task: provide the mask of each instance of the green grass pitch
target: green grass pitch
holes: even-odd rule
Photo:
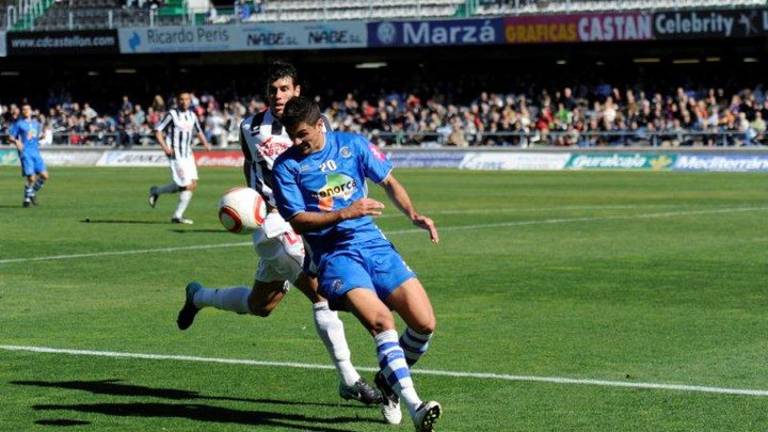
[[[754,431],[768,429],[768,175],[762,174],[696,174],[649,172],[470,172],[447,170],[397,170],[420,211],[433,217],[441,230],[441,244],[434,246],[389,205],[379,223],[427,287],[438,316],[438,329],[430,350],[416,369],[601,380],[629,384],[646,383],[675,384],[764,391],[754,395],[414,374],[420,396],[443,403],[440,431]],[[174,320],[187,282],[196,278],[209,286],[251,285],[257,257],[248,245],[114,255],[118,252],[246,242],[250,239],[224,232],[215,217],[218,195],[241,182],[239,169],[205,169],[188,214],[192,227],[168,224],[177,198],[163,195],[154,211],[145,203],[148,186],[169,181],[166,169],[54,168],[37,208],[21,209],[22,185],[17,168],[0,168],[0,345],[291,362],[328,365],[328,357],[314,331],[309,303],[297,292],[291,292],[273,315],[265,319],[204,310],[188,332],[177,331]],[[11,351],[0,348],[0,431],[92,430],[105,431],[412,431],[408,417],[399,428],[382,424],[378,410],[339,400],[334,371],[296,368]],[[351,315],[342,314],[356,366],[376,365],[373,341]],[[15,259],[94,253],[98,256],[36,261],[7,261]],[[371,187],[374,197],[384,199],[381,191]]]

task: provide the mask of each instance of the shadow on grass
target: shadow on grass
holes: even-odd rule
[[[35,421],[35,424],[47,426],[61,426],[59,427],[77,426],[89,425],[92,423],[85,421],[66,419],[42,419]]]
[[[12,381],[11,384],[18,385],[87,391],[93,394],[120,396],[152,397],[175,400],[215,400],[254,403],[285,405],[296,405],[354,409],[367,408],[360,405],[342,405],[330,403],[294,401],[261,398],[257,399],[220,396],[212,396],[202,395],[195,391],[166,388],[156,388],[124,383],[117,379],[106,379],[108,380],[85,381]]]
[[[199,228],[201,229],[173,229],[169,230],[169,231],[181,234],[198,233],[215,233],[219,234],[224,233],[229,234],[229,232],[223,229],[205,229]]]
[[[45,404],[32,406],[36,410],[63,410],[119,416],[144,417],[168,417],[187,418],[191,420],[224,423],[236,423],[246,425],[264,425],[327,432],[352,432],[348,430],[317,426],[319,425],[335,425],[354,422],[380,422],[374,419],[347,416],[327,418],[310,417],[299,414],[287,414],[260,410],[252,411],[244,411],[196,403],[192,404],[146,403],[98,403],[94,404],[75,404],[71,405]],[[29,386],[66,389],[86,391],[98,395],[162,398],[179,401],[184,400],[197,400],[226,401],[295,406],[315,406],[332,409],[366,409],[359,405],[344,405],[327,403],[279,400],[277,399],[256,399],[202,395],[195,391],[167,388],[157,388],[123,383],[116,379],[91,381],[12,381],[11,384]],[[308,424],[294,424],[285,422],[303,422]]]
[[[353,432],[355,429],[341,429],[324,425],[337,425],[345,423],[353,423],[372,420],[353,417],[335,417],[323,418],[311,417],[299,414],[291,414],[253,410],[244,411],[201,404],[141,403],[96,403],[94,404],[44,404],[34,405],[33,409],[40,411],[55,411],[59,410],[101,414],[105,415],[123,417],[168,418],[182,418],[197,421],[219,423],[230,423],[253,426],[262,425],[297,429],[302,431],[309,430],[321,432]]]
[[[80,220],[81,223],[104,224],[160,224],[167,225],[171,223],[169,221],[147,220],[121,220],[99,219],[94,219],[87,218]]]

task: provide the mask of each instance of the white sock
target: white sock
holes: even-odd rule
[[[179,202],[176,210],[173,217],[178,219],[182,218],[184,213],[187,208],[192,197],[192,192],[187,190],[183,190],[179,195]]]
[[[174,183],[170,183],[165,185],[157,187],[156,191],[158,194],[162,194],[175,193],[179,191],[179,186]]]
[[[352,386],[360,379],[360,375],[355,369],[351,362],[351,354],[345,336],[343,323],[339,318],[337,312],[330,310],[327,302],[320,302],[313,305],[313,314],[316,330],[319,336],[323,342],[331,358],[335,365],[340,378],[343,383],[348,386]]]
[[[393,329],[378,334],[375,337],[377,348],[377,355],[382,373],[392,388],[406,406],[412,418],[414,417],[416,411],[422,402],[416,393],[415,388],[410,375],[410,371],[406,362],[405,355],[398,342],[398,333]]]
[[[193,301],[195,305],[200,308],[209,306],[219,309],[238,313],[239,314],[246,314],[251,313],[247,302],[252,289],[245,287],[233,287],[229,288],[214,289],[210,288],[202,288],[196,292]]]

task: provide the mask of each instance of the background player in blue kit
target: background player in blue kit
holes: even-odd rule
[[[28,104],[22,105],[22,116],[12,124],[9,130],[10,140],[17,148],[22,170],[22,176],[26,177],[23,206],[28,207],[32,204],[37,205],[37,193],[43,186],[49,177],[46,167],[39,150],[39,140],[42,130],[41,123],[32,117],[32,107]]]
[[[440,404],[434,401],[422,402],[415,390],[409,369],[426,351],[436,323],[431,303],[421,283],[375,224],[372,217],[380,215],[383,204],[367,197],[366,177],[384,188],[392,201],[416,225],[428,231],[433,242],[439,242],[438,233],[432,220],[416,212],[406,191],[391,173],[393,167],[380,152],[361,135],[336,132],[324,132],[319,106],[305,98],[297,96],[285,105],[282,121],[294,145],[276,160],[273,170],[275,181],[275,195],[280,213],[309,244],[313,263],[317,266],[320,292],[333,308],[352,311],[375,338],[380,369],[376,382],[389,400],[382,410],[398,410],[399,399],[404,402],[418,432],[431,431],[441,412]],[[409,327],[399,339],[391,309],[396,310]]]

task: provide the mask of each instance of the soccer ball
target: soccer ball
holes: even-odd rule
[[[244,187],[237,187],[231,189],[224,193],[219,203],[218,217],[221,223],[227,231],[238,234],[248,234],[261,227],[266,216],[266,205],[262,196],[253,189]]]

